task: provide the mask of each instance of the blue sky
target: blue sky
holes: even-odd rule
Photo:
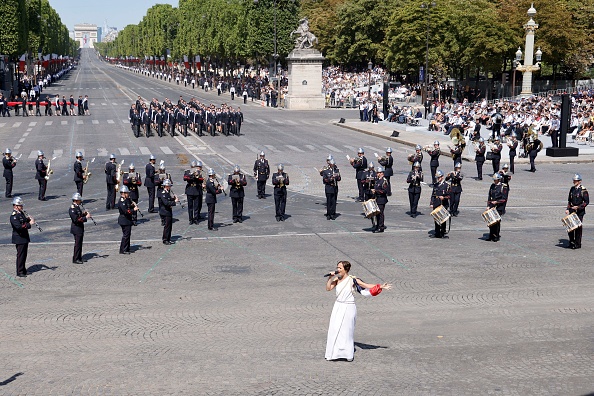
[[[178,5],[178,0],[163,0],[159,1],[147,0],[93,0],[89,1],[71,0],[50,0],[50,4],[57,12],[60,16],[63,23],[67,26],[69,30],[73,30],[75,24],[80,23],[87,23],[96,24],[103,27],[107,18],[109,26],[114,26],[121,30],[128,24],[137,24],[146,13],[147,9],[158,3],[163,4],[171,4],[176,8]]]

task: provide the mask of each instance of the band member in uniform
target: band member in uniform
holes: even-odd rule
[[[35,177],[38,181],[39,185],[38,200],[47,201],[45,196],[47,185],[47,178],[46,180],[47,172],[47,167],[44,163],[43,159],[45,158],[43,151],[39,150],[37,153],[37,159],[35,162],[36,173]]]
[[[461,183],[464,176],[461,172],[461,163],[459,162],[455,164],[454,171],[449,173],[446,177],[445,180],[450,182],[450,188],[451,192],[450,196],[451,198],[451,202],[449,206],[450,214],[453,216],[457,216],[459,213],[458,208],[462,191]]]
[[[385,228],[385,218],[384,213],[385,207],[388,201],[388,196],[390,195],[390,191],[391,187],[388,181],[384,175],[384,171],[383,167],[379,166],[376,173],[377,177],[373,191],[372,191],[375,197],[377,205],[378,205],[380,212],[376,217],[376,225],[373,230],[374,234],[376,232],[380,233],[384,232]]]
[[[431,157],[430,162],[430,166],[432,179],[432,183],[433,185],[437,182],[436,175],[437,170],[439,166],[439,158],[441,153],[440,150],[440,142],[436,140],[433,144],[433,149],[429,149],[428,146],[426,150],[430,157]]]
[[[82,152],[77,152],[75,157],[76,159],[73,168],[74,176],[74,180],[78,194],[82,194],[84,184],[83,181],[84,171],[82,163],[83,159],[84,160]]]
[[[450,153],[451,153],[454,164],[461,161],[462,159],[462,155],[464,147],[461,142],[459,142],[452,148],[450,148]]]
[[[82,255],[82,250],[84,234],[84,224],[91,215],[91,214],[83,210],[81,206],[82,201],[82,197],[80,193],[75,193],[72,197],[72,204],[69,210],[69,215],[72,222],[70,232],[74,237],[74,250],[72,260],[73,264],[83,264]]]
[[[328,167],[321,172],[321,173],[325,187],[326,203],[326,215],[327,220],[336,220],[336,208],[338,192],[338,184],[341,180],[341,176],[338,168],[335,163],[334,159],[330,159],[328,165]]]
[[[202,161],[191,161],[191,169],[186,170],[183,177],[187,184],[186,183],[185,193],[187,198],[188,206],[189,223],[190,225],[199,223],[202,203],[204,180],[202,173]]]
[[[16,272],[18,277],[27,277],[26,262],[28,251],[28,246],[30,239],[28,231],[35,222],[34,218],[26,216],[23,210],[23,201],[20,197],[16,197],[12,200],[13,210],[10,218],[10,222],[12,227],[12,243],[15,244],[17,252],[16,265]],[[26,112],[26,108],[22,110]]]
[[[156,186],[157,192],[156,190],[157,199],[161,221],[161,225],[164,226],[165,224],[165,220],[161,214],[161,202],[158,198],[162,192],[163,188],[163,182],[167,179],[171,180],[171,175],[166,172],[166,168],[164,163],[162,160],[159,166],[158,172],[154,177],[154,183]]]
[[[496,207],[497,211],[501,217],[505,214],[505,208],[508,197],[508,189],[502,182],[502,175],[496,172],[493,176],[494,181],[490,187],[488,197],[488,208]],[[496,242],[500,240],[500,230],[501,220],[489,226],[489,236],[487,240]]]
[[[502,178],[502,183],[506,185],[509,192],[509,183],[512,178],[512,176],[509,171],[509,166],[508,164],[504,164],[502,168],[499,172],[501,174]]]
[[[423,158],[422,147],[421,145],[417,144],[415,148],[415,153],[412,154],[408,156],[408,161],[411,162],[411,171],[414,171],[414,164],[418,162],[419,164],[419,171],[422,171],[422,162]]]
[[[279,164],[277,167],[278,172],[273,174],[272,179],[272,183],[274,187],[275,209],[276,217],[275,215],[277,221],[285,221],[285,213],[287,194],[286,186],[289,185],[289,179],[288,174],[284,172],[284,168],[283,164]]]
[[[117,183],[116,174],[117,173],[116,158],[115,154],[111,154],[109,161],[105,165],[106,182],[107,188],[106,210],[116,209],[115,200],[115,193],[116,195],[115,187]]]
[[[475,159],[477,170],[477,179],[479,180],[483,180],[483,172],[482,168],[485,161],[485,157],[486,147],[484,143],[484,139],[482,137],[478,139],[479,145],[475,149]]]
[[[417,209],[421,193],[421,182],[423,182],[423,174],[420,170],[420,163],[416,161],[413,165],[413,170],[409,172],[407,179],[407,183],[409,183],[408,191],[410,207],[410,217],[416,218],[418,214]]]
[[[517,154],[518,141],[517,141],[515,133],[512,133],[510,139],[507,143],[507,144],[509,148],[510,168],[511,173],[514,174],[514,160]]]
[[[242,223],[243,211],[243,205],[245,194],[244,188],[247,184],[247,180],[245,175],[241,173],[239,165],[235,165],[233,170],[233,174],[228,176],[228,185],[230,186],[229,197],[231,198],[232,206],[232,211],[233,223]]]
[[[502,148],[503,148],[498,135],[496,136],[495,137],[493,145],[492,143],[490,148],[493,155],[492,163],[493,169],[493,173],[497,173],[498,172],[500,168],[501,154]]]
[[[205,202],[207,204],[208,212],[208,229],[212,231],[217,231],[214,227],[214,222],[215,208],[217,201],[216,195],[222,193],[222,187],[216,179],[216,173],[211,167],[208,171],[208,178],[205,184],[205,189],[206,193]]]
[[[264,151],[260,151],[260,158],[256,160],[253,169],[254,176],[257,181],[257,195],[259,199],[265,199],[265,192],[266,182],[270,175],[270,169],[269,165],[268,160],[265,159],[265,155]]]
[[[3,176],[6,181],[6,185],[5,198],[12,198],[13,174],[13,168],[17,165],[17,161],[12,155],[12,151],[7,148],[4,153],[3,164],[4,169]]]
[[[364,194],[364,201],[366,201],[373,198],[372,188],[373,190],[376,178],[376,174],[373,162],[369,162],[368,169],[364,173],[364,178],[362,182]]]
[[[433,190],[431,198],[430,207],[431,209],[435,209],[441,205],[448,209],[449,207],[449,200],[451,192],[450,187],[444,180],[444,175],[442,171],[438,170],[436,174],[437,180],[437,184],[433,186]],[[442,238],[446,237],[446,228],[447,222],[440,224],[434,221],[435,227],[434,238]]]
[[[583,218],[585,214],[585,209],[589,202],[589,195],[587,189],[581,185],[582,178],[580,174],[575,174],[573,178],[573,187],[571,188],[569,193],[566,214],[576,213],[581,222],[583,222]],[[576,229],[568,233],[570,241],[569,247],[573,249],[580,249],[581,245],[583,226],[580,226]]]
[[[128,186],[122,185],[119,190],[121,196],[118,205],[119,212],[118,223],[121,227],[123,233],[119,250],[119,254],[130,254],[130,247],[131,231],[133,223],[133,213],[137,211],[138,209],[129,197],[129,191]]]
[[[168,178],[163,181],[163,188],[158,198],[161,202],[159,212],[161,216],[164,220],[164,227],[162,237],[163,244],[168,245],[175,244],[171,241],[172,223],[172,207],[176,205],[179,200],[177,196],[171,194],[170,192],[172,183]]]
[[[326,161],[326,165],[323,166],[319,171],[320,176],[323,176],[324,171],[330,168],[330,161],[333,160],[333,156],[329,154],[327,157]]]
[[[142,184],[141,178],[139,174],[135,171],[135,167],[132,162],[129,166],[129,171],[127,177],[123,178],[123,184],[127,186],[129,190],[129,196],[132,201],[137,205],[139,200],[139,188]],[[133,225],[136,226],[137,224],[137,214],[136,210],[133,214]]]
[[[356,172],[356,177],[359,195],[356,201],[358,202],[362,202],[365,200],[364,193],[363,181],[366,177],[365,173],[368,166],[366,157],[364,156],[364,152],[363,148],[359,148],[357,154],[357,158],[350,159],[350,163]]]
[[[389,185],[390,183],[390,177],[393,176],[393,160],[394,162],[392,155],[393,151],[391,147],[386,148],[386,154],[385,159],[381,157],[378,160],[379,164],[383,166],[384,170],[384,177],[388,183]]]
[[[145,177],[144,186],[147,188],[149,205],[148,213],[157,213],[154,207],[155,195],[155,185],[154,181],[155,177],[155,169],[156,157],[153,155],[151,155],[147,164],[145,168]]]
[[[536,172],[535,164],[535,160],[538,154],[541,149],[540,144],[541,146],[541,141],[537,138],[530,137],[530,140],[527,146],[528,153],[530,161],[530,172]]]

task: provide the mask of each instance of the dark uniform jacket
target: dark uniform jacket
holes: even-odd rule
[[[118,220],[118,224],[122,226],[129,226],[133,224],[133,203],[130,198],[126,198],[120,197],[118,204],[119,214]]]
[[[323,178],[323,182],[325,186],[325,193],[338,193],[338,184],[341,180],[341,176],[338,167],[329,167],[322,170],[321,174]]]
[[[11,157],[9,160],[6,156],[2,159],[4,169],[3,173],[3,177],[8,178],[12,177],[12,170],[16,165],[17,162]]]
[[[228,183],[230,187],[229,197],[234,198],[241,198],[245,196],[244,186],[248,185],[247,184],[247,180],[245,175],[239,173],[239,180],[234,182],[233,177],[235,175],[228,175]]]
[[[386,160],[378,160],[379,164],[383,166],[385,169],[384,176],[389,177],[393,176],[393,161],[394,161],[392,156],[386,156]]]
[[[408,176],[407,179],[407,183],[409,183],[408,191],[410,192],[419,193],[421,192],[421,183],[423,180],[423,173],[419,171],[418,172],[410,171]]]
[[[438,167],[439,165],[439,159],[441,152],[439,148],[427,152],[431,156],[430,162],[430,166],[433,167]]]
[[[290,184],[289,178],[287,173],[283,172],[279,173],[278,172],[273,174],[272,179],[272,183],[274,186],[274,194],[277,195],[282,195],[286,194],[286,186]],[[283,178],[282,185],[281,184],[281,179],[280,181],[281,176]]]
[[[130,199],[135,200],[139,199],[139,188],[142,184],[141,178],[138,173],[134,172],[135,173],[128,173],[127,176],[123,178],[123,184],[127,186],[129,190]]]
[[[517,154],[516,149],[517,151],[518,142],[517,140],[513,142],[511,142],[511,147],[509,147],[509,156],[511,157],[515,157]]]
[[[83,211],[80,205],[72,204],[69,210],[69,215],[72,221],[70,231],[71,234],[76,235],[84,235],[84,224],[87,220],[86,216]]]
[[[170,192],[164,189],[160,192],[158,199],[162,202],[159,209],[159,215],[166,217],[172,217],[172,207],[177,205],[173,197]]]
[[[374,190],[375,188],[375,195],[376,203],[379,205],[387,204],[388,200],[387,196],[391,194],[390,187],[386,179],[383,177],[376,180]]]
[[[362,180],[366,178],[366,174],[365,173],[368,167],[367,160],[365,156],[360,157],[356,158],[352,164],[352,167],[355,169],[356,173],[356,179],[358,180]]]
[[[363,187],[365,190],[369,190],[373,188],[374,188],[375,178],[376,180],[376,174],[375,170],[368,170],[364,172],[364,178],[362,181]]]
[[[24,213],[14,210],[13,211],[10,218],[11,225],[13,230],[12,233],[12,244],[26,244],[30,242],[30,239],[28,231],[31,227],[29,220],[30,219],[23,214]]]
[[[107,184],[116,184],[116,174],[117,168],[115,164],[110,161],[106,163],[105,167],[106,181]]]
[[[479,145],[476,151],[475,152],[475,161],[478,162],[485,162],[485,159],[486,145],[482,144],[484,145]]]
[[[76,160],[73,167],[74,175],[74,180],[75,182],[79,182],[83,181],[83,166],[81,162],[82,161]]]
[[[434,209],[442,205],[447,209],[449,208],[449,200],[451,191],[449,184],[444,181],[440,182],[442,183],[437,182],[433,189],[433,192],[431,196],[431,204]],[[441,200],[437,197],[442,196],[444,200]]]
[[[569,193],[567,209],[568,209],[570,213],[577,212],[578,217],[582,218],[584,216],[586,207],[589,203],[589,196],[588,192],[586,188],[580,184],[578,187],[572,186]],[[577,210],[572,209],[571,206],[578,206]]]
[[[186,183],[185,194],[188,196],[203,196],[203,187],[204,179],[200,171],[194,172],[191,168],[185,171],[183,178]]]
[[[154,180],[155,170],[155,166],[151,163],[150,162],[146,165],[145,170],[145,175],[146,175],[145,179],[144,186],[149,187],[155,187]]]
[[[216,194],[220,194],[222,192],[221,190],[216,188],[214,183],[215,183],[214,179],[208,178],[205,185],[206,187],[206,192],[205,203],[209,204],[216,203],[217,201]]]
[[[462,189],[461,182],[464,176],[463,176],[461,172],[454,171],[454,172],[449,173],[446,177],[446,181],[450,181],[451,189],[452,192],[460,192],[464,191]]]
[[[37,159],[35,162],[36,174],[35,179],[40,180],[44,179],[47,174],[46,172],[47,168],[42,159]]]
[[[488,199],[488,208],[496,207],[496,208],[500,215],[504,214],[508,196],[508,189],[506,185],[500,182],[501,183],[492,183],[489,190]],[[490,203],[493,201],[497,201],[497,204]]]
[[[270,169],[269,165],[268,160],[264,159],[259,159],[255,161],[255,163],[253,169],[254,174],[257,179],[257,181],[265,181],[269,178],[270,174]]]

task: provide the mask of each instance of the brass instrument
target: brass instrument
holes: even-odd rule
[[[85,168],[83,168],[83,184],[86,184],[92,174],[89,170],[89,163],[93,163],[95,160],[95,158],[94,158],[89,162],[88,160]]]
[[[48,165],[46,169],[46,173],[45,180],[49,180],[51,174],[52,175],[54,172],[52,168],[51,170],[51,161],[56,158],[54,157],[48,161]]]
[[[117,165],[116,170],[116,180],[115,189],[118,193],[122,177],[123,172],[122,172],[121,168],[125,160],[123,160]]]
[[[358,157],[352,158],[348,155],[346,155],[347,158],[351,165],[353,165],[355,163],[361,163],[362,161],[362,157]]]
[[[415,156],[415,154],[411,154],[407,156],[407,158],[409,165],[413,165]]]
[[[281,175],[276,178],[279,183],[278,186],[280,188],[284,187],[284,183],[285,179],[282,175],[282,172]]]
[[[28,214],[23,208],[22,210],[21,210],[23,214],[24,214],[27,219],[28,222],[31,218]],[[42,229],[37,222],[36,220],[34,223],[34,224],[40,232],[44,231]]]
[[[459,128],[453,128],[450,133],[450,137],[452,144],[457,145],[465,140]]]

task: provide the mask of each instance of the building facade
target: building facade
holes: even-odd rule
[[[94,48],[94,43],[98,42],[98,32],[96,24],[88,24],[85,23],[81,24],[76,24],[74,27],[74,39],[79,42],[79,48]]]

